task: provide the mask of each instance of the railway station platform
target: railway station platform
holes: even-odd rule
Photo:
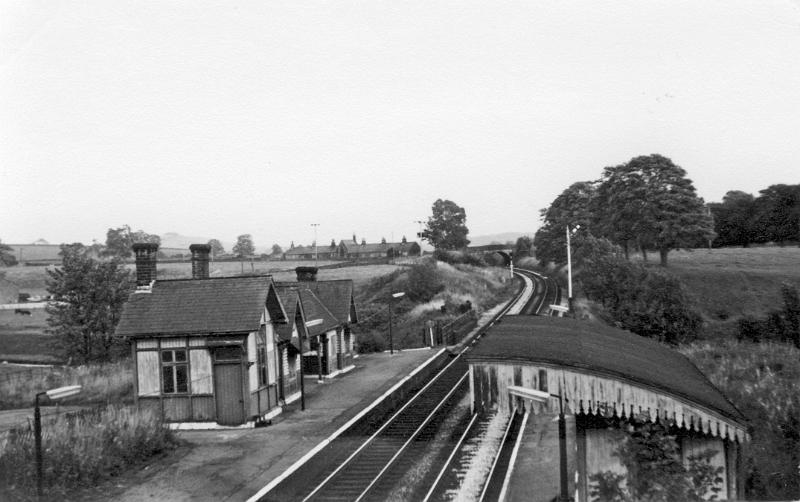
[[[240,501],[247,500],[305,456],[415,370],[439,353],[441,349],[360,355],[355,361],[355,369],[334,379],[319,384],[315,375],[305,378],[306,410],[301,412],[299,400],[292,403],[267,427],[226,430],[183,431],[177,433],[184,444],[175,451],[136,470],[119,476],[81,496],[82,500],[119,500],[126,501],[159,500],[182,501]]]

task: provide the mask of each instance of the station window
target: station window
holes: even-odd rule
[[[188,367],[187,354],[185,349],[177,349],[173,350],[161,350],[162,378],[162,392],[165,394],[182,393],[188,393]]]

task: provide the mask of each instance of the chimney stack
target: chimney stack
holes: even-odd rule
[[[152,282],[156,280],[157,264],[157,253],[159,245],[155,243],[134,243],[132,247],[135,257],[137,287],[149,287]]]
[[[304,266],[300,266],[295,268],[296,273],[298,282],[312,282],[316,280],[318,269],[317,267]]]
[[[207,244],[192,244],[189,248],[191,253],[192,271],[192,279],[209,279],[209,257],[211,249],[211,246]]]

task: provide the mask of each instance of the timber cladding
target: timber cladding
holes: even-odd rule
[[[205,338],[176,337],[140,339],[135,341],[135,380],[137,401],[142,408],[153,408],[167,421],[215,421],[212,366],[211,356]]]

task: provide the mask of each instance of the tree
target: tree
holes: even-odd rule
[[[160,236],[153,234],[149,234],[141,230],[132,233],[130,226],[126,224],[116,229],[108,228],[105,249],[102,254],[106,256],[116,257],[126,259],[132,257],[132,243],[143,242],[160,244]]]
[[[777,184],[760,191],[760,195],[756,200],[756,225],[759,231],[758,240],[762,242],[772,241],[784,245],[786,241],[800,241],[800,185],[793,185]]]
[[[579,228],[579,233],[588,233],[593,222],[592,209],[594,200],[596,196],[596,182],[576,182],[563,191],[552,203],[549,207],[540,211],[543,224],[534,236],[533,245],[537,259],[543,263],[566,264],[567,260],[566,251],[566,230],[568,226],[572,229]]]
[[[15,256],[11,247],[5,244],[4,245],[0,239],[0,265],[7,266],[12,266],[17,264],[17,260]]]
[[[237,242],[233,248],[233,252],[238,258],[248,257],[252,256],[255,252],[255,248],[253,242],[251,234],[242,234],[237,237]]]
[[[755,225],[756,211],[756,205],[754,197],[750,194],[740,191],[728,191],[723,198],[723,202],[709,204],[714,222],[714,229],[716,234],[715,245],[723,246],[730,245],[740,245],[747,248],[750,243],[755,241],[757,237]]]
[[[216,259],[219,256],[223,255],[225,252],[224,247],[218,239],[211,239],[206,243],[211,247],[211,251],[210,249],[212,259]]]
[[[517,239],[515,244],[513,245],[514,249],[514,257],[532,256],[533,252],[533,239],[528,236],[522,236]]]
[[[466,225],[466,214],[465,209],[459,206],[454,201],[437,199],[432,206],[432,216],[428,218],[425,229],[421,232],[420,237],[426,240],[436,249],[449,250],[457,250],[466,247],[470,242],[467,237],[469,231]]]
[[[276,243],[272,245],[272,255],[274,256],[278,256],[283,254],[283,252],[282,247],[278,244]]]
[[[601,235],[625,247],[633,240],[643,251],[650,247],[659,250],[661,266],[667,266],[667,258],[670,250],[690,245],[700,240],[706,240],[714,236],[711,218],[706,212],[703,200],[697,196],[693,184],[686,176],[686,171],[664,156],[654,154],[636,157],[624,165],[605,168],[595,205],[598,211],[598,220],[601,224]]]
[[[118,353],[114,350],[121,342],[113,335],[123,307],[133,286],[132,275],[117,258],[100,262],[87,256],[87,248],[81,244],[61,245],[62,267],[48,271],[47,290],[57,300],[47,305],[49,332],[56,336],[65,356],[74,362],[108,361]]]

